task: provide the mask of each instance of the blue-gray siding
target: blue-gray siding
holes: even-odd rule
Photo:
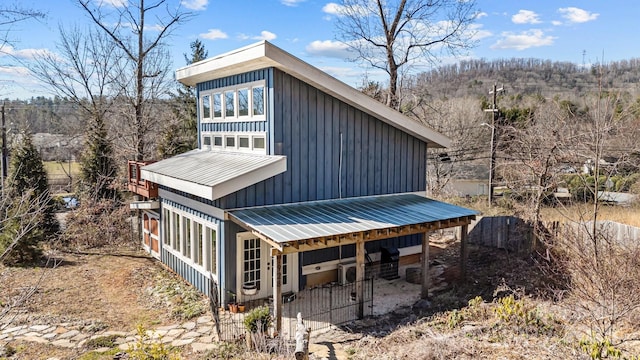
[[[232,208],[339,198],[426,190],[426,143],[338,100],[319,90],[275,68],[274,72],[273,120],[274,126],[274,154],[287,156],[287,172],[261,182],[218,200],[216,206],[227,209]]]

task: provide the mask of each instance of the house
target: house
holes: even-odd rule
[[[148,251],[204,293],[219,294],[224,304],[234,296],[239,300],[246,296],[273,298],[275,317],[279,319],[282,294],[338,280],[338,270],[345,264],[353,264],[356,279],[364,279],[365,255],[378,262],[382,246],[396,249],[401,261],[422,261],[423,270],[428,267],[428,232],[447,227],[462,226],[463,234],[476,212],[423,197],[426,187],[426,155],[428,147],[446,147],[451,140],[374,100],[266,41],[262,41],[176,70],[179,82],[197,87],[199,148],[155,163],[130,162],[129,188],[146,199],[130,205],[143,214],[143,244]],[[428,271],[423,271],[423,294],[427,295]],[[355,294],[362,312],[362,287]]]

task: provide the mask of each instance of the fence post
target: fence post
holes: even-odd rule
[[[296,346],[294,354],[296,360],[309,360],[309,346],[310,328],[306,328],[304,325],[301,313],[299,312],[297,315],[297,325],[295,339],[296,337]]]

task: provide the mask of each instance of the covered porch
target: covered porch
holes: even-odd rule
[[[415,194],[394,194],[388,195],[361,197],[267,206],[226,211],[226,217],[268,244],[272,258],[273,301],[274,325],[278,333],[282,331],[283,306],[282,279],[283,255],[352,244],[356,247],[356,258],[354,290],[357,317],[362,318],[365,314],[366,293],[365,268],[365,243],[407,235],[421,234],[421,269],[420,294],[421,298],[427,299],[430,284],[429,271],[429,233],[446,228],[461,227],[461,247],[460,266],[463,277],[466,272],[467,250],[466,238],[468,226],[476,215],[475,211],[431,199]]]

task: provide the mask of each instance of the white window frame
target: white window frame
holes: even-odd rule
[[[189,240],[191,247],[189,256],[183,255],[184,247],[179,250],[172,245],[180,241],[173,236],[171,238],[172,246],[165,247],[166,250],[201,273],[207,276],[211,274],[217,277],[218,271],[217,267],[218,265],[218,249],[220,242],[220,232],[219,225],[169,205],[163,204],[162,209],[169,211],[171,222],[170,229],[174,229],[174,214],[181,217],[179,233],[185,234],[185,220],[189,219],[191,224]],[[196,237],[198,224],[202,225],[203,236],[202,253],[202,265],[198,264],[196,260],[197,244]],[[211,243],[210,230],[215,231],[215,236],[216,248],[211,250]],[[211,264],[211,256],[216,256],[215,262],[216,268],[209,271]],[[187,239],[184,239],[182,245],[184,246]]]
[[[265,80],[257,81],[203,91],[199,93],[200,115],[201,122],[220,122],[243,121],[265,121],[267,110],[267,89]],[[253,93],[256,88],[263,88],[263,97],[262,101],[263,109],[263,114],[258,115],[254,114],[254,98]],[[248,111],[248,115],[239,115],[239,99],[238,92],[246,90],[248,94],[247,99]],[[227,108],[227,101],[226,94],[233,90],[233,102],[234,114],[230,116],[226,114]],[[210,117],[206,118],[203,115],[203,98],[209,95],[210,111]],[[219,96],[220,100],[221,116],[215,116],[215,104],[214,97]]]
[[[205,132],[202,134],[203,138],[207,136],[212,139],[211,149],[220,150],[240,152],[247,152],[259,154],[267,154],[267,136],[266,132]],[[264,138],[264,148],[256,148],[253,141],[257,138]],[[240,147],[240,137],[249,139],[249,148]],[[234,138],[234,146],[227,146],[226,140],[229,136]],[[222,146],[215,145],[215,137],[222,137]],[[205,149],[204,144],[202,149]]]

